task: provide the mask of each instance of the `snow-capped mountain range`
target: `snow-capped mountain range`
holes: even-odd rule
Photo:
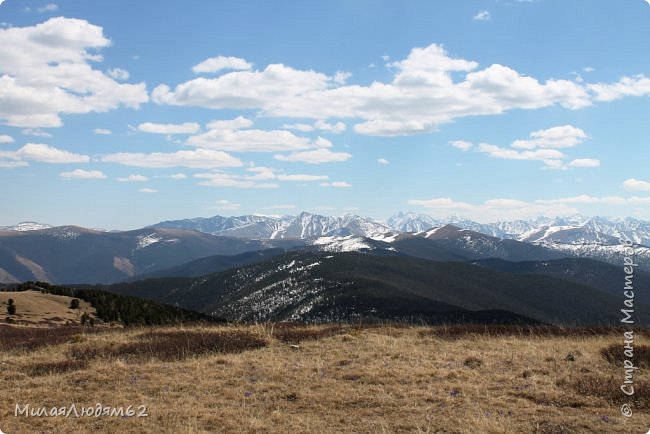
[[[392,230],[389,226],[371,219],[350,214],[342,216],[326,216],[304,212],[296,216],[284,216],[280,217],[272,216],[250,215],[231,217],[216,216],[208,218],[199,218],[161,222],[152,227],[158,227],[195,230],[212,234],[240,238],[263,239],[311,239],[326,236],[347,236],[352,235],[366,237],[376,237]]]
[[[422,232],[450,224],[460,228],[503,239],[509,239],[536,244],[561,244],[577,246],[592,245],[608,246],[620,244],[620,238],[629,239],[640,245],[650,247],[650,222],[627,217],[620,219],[601,217],[586,217],[579,215],[564,217],[540,217],[528,220],[503,221],[492,223],[480,223],[454,216],[439,220],[424,214],[398,212],[385,221],[349,214],[342,216],[326,216],[303,212],[295,216],[278,216],[248,215],[228,217],[221,216],[165,221],[149,226],[154,227],[191,230],[217,235],[251,239],[316,239],[320,237],[364,237],[387,242],[394,240],[399,234]],[[16,225],[0,227],[0,230],[19,231],[30,231],[52,228],[51,225],[34,222],[22,222]]]

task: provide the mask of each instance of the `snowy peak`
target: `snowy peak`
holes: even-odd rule
[[[312,239],[325,236],[330,237],[337,236],[341,237],[350,236],[374,237],[390,232],[390,228],[371,219],[349,214],[342,216],[325,216],[303,212],[296,216],[275,217],[271,216],[250,216],[228,217],[216,216],[209,218],[200,218],[163,222],[153,226],[155,227],[176,228],[194,230],[219,235],[241,238],[266,239]]]
[[[0,230],[6,230],[23,232],[30,231],[52,228],[52,226],[48,224],[41,223],[29,221],[24,221],[26,222],[21,222],[15,225],[10,226],[6,226],[0,227]]]

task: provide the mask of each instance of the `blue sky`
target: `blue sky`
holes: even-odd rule
[[[645,1],[359,1],[257,1],[131,2],[27,1],[7,0],[0,5],[0,191],[3,205],[0,226],[27,220],[115,229],[136,228],[162,220],[211,215],[294,214],[304,210],[331,215],[354,213],[382,219],[402,209],[443,217],[456,214],[483,222],[576,213],[650,219],[650,121],[650,5]]]

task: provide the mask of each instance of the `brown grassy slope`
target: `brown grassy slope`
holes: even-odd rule
[[[71,309],[69,308],[72,297],[41,293],[40,291],[31,291],[11,292],[0,292],[0,318],[4,319],[7,315],[7,307],[8,299],[13,299],[16,306],[16,314],[11,317],[19,324],[48,326],[55,325],[63,325],[67,323],[78,324],[81,315],[85,312],[94,317],[95,315],[95,310],[87,301],[80,300],[80,309]]]
[[[228,326],[116,330],[99,334],[79,336],[64,344],[27,351],[22,349],[6,351],[0,356],[3,393],[0,399],[0,429],[8,433],[46,432],[85,433],[237,433],[260,432],[295,433],[374,433],[379,432],[442,433],[646,433],[650,425],[650,375],[642,369],[636,373],[637,399],[631,403],[635,414],[627,420],[620,415],[621,396],[617,388],[622,375],[619,364],[608,362],[600,350],[621,341],[619,334],[596,336],[522,336],[518,334],[490,336],[456,334],[453,339],[441,337],[424,327],[318,327],[266,326]],[[16,403],[35,406],[92,405],[98,404],[120,406],[146,404],[149,417],[26,418],[13,416]],[[148,351],[131,352],[134,343],[147,344]],[[649,345],[649,337],[638,335],[635,345]],[[163,343],[167,336],[183,352]],[[206,343],[216,350],[205,353]]]

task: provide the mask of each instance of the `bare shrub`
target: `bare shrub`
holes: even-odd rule
[[[141,334],[136,337],[137,342],[129,342],[124,344],[103,346],[93,345],[78,346],[71,349],[70,356],[77,359],[86,360],[96,358],[106,358],[119,357],[143,359],[153,358],[165,361],[182,360],[193,356],[211,353],[237,353],[266,346],[267,342],[255,334],[249,332],[233,330],[215,332],[187,331],[153,331]]]
[[[24,372],[32,376],[39,376],[57,374],[73,371],[82,370],[87,368],[88,364],[86,360],[77,360],[73,359],[71,360],[67,360],[51,362],[38,362],[29,364],[23,368]]]
[[[610,363],[617,364],[622,364],[624,360],[628,359],[624,352],[625,348],[622,344],[613,344],[602,349],[601,352],[602,356]],[[650,345],[635,345],[633,348],[633,355],[632,362],[638,367],[650,368]]]
[[[305,340],[317,340],[323,338],[329,337],[344,333],[347,329],[340,325],[335,325],[314,327],[291,323],[280,323],[273,327],[272,332],[273,337],[283,342],[295,344]]]
[[[0,325],[0,348],[5,350],[20,349],[32,350],[43,346],[61,344],[70,341],[76,335],[83,333],[85,331],[80,327],[70,326],[39,328],[15,327]]]

